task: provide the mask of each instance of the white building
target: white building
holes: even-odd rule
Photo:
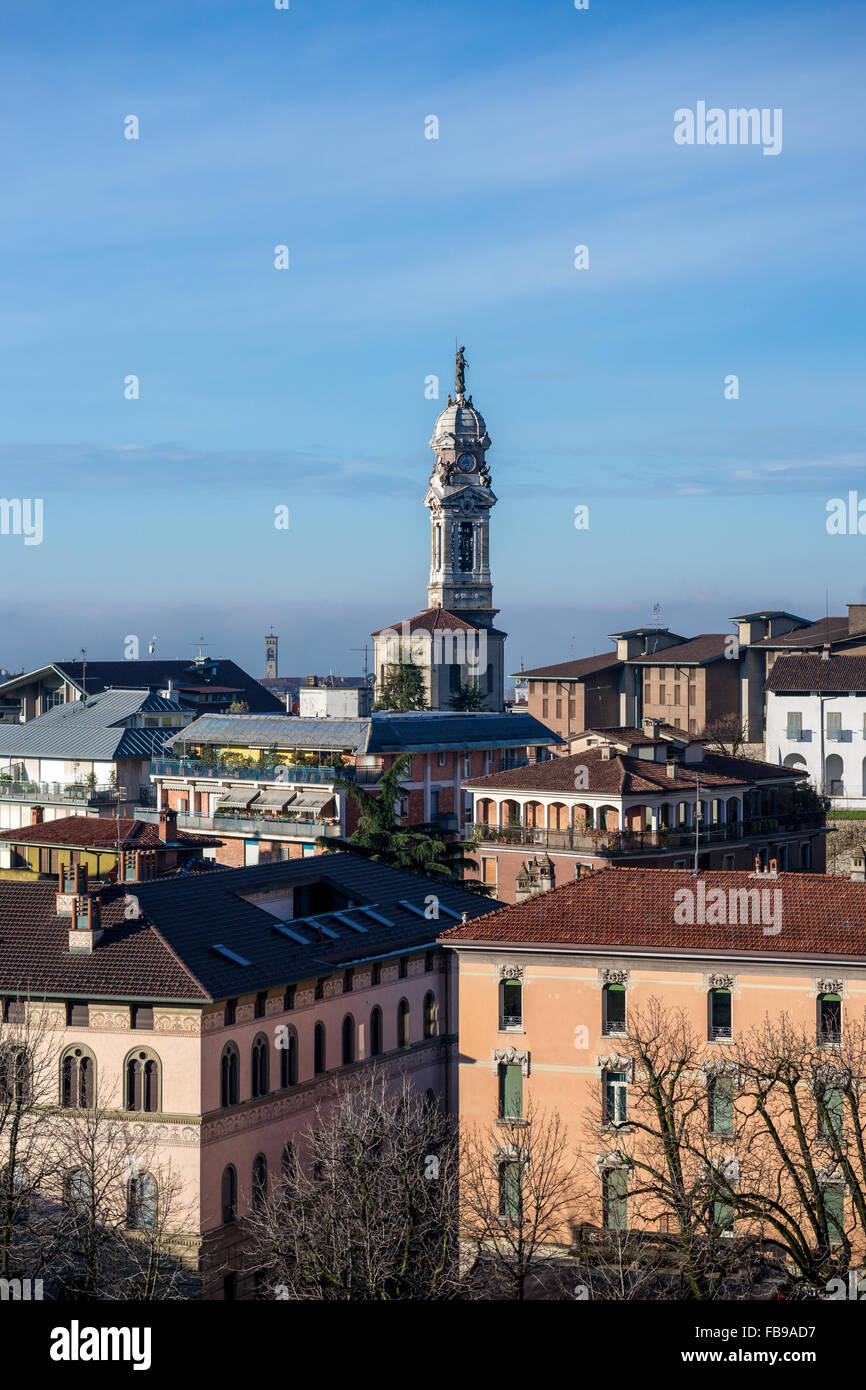
[[[815,789],[831,797],[837,807],[866,808],[866,656],[829,655],[791,655],[776,659],[766,683],[766,757],[769,762],[807,770]]]

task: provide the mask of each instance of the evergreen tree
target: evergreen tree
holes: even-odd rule
[[[377,694],[375,709],[399,712],[418,711],[425,711],[429,709],[426,693],[422,668],[410,663],[394,663],[386,666],[385,675]]]

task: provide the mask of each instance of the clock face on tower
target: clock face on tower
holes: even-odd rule
[[[470,454],[463,454],[458,458],[457,463],[458,468],[464,472],[471,472],[475,466],[475,458]]]

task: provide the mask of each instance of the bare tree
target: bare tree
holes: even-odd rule
[[[101,1300],[131,1299],[148,1300],[191,1297],[195,1281],[181,1259],[178,1242],[189,1226],[191,1214],[181,1195],[181,1183],[161,1155],[151,1127],[132,1121],[111,1104],[55,1111],[53,1130],[55,1169],[54,1183],[45,1192],[57,1234],[53,1261],[48,1272],[55,1275],[65,1295]]]
[[[709,741],[707,747],[713,752],[728,756],[744,757],[749,743],[747,725],[737,714],[731,714],[721,718],[707,727],[706,732]]]
[[[573,1268],[555,1259],[570,1247],[573,1220],[578,1206],[577,1160],[569,1144],[567,1130],[558,1111],[545,1111],[530,1099],[522,1117],[504,1118],[488,1126],[468,1130],[462,1139],[460,1185],[462,1234],[467,1249],[472,1249],[484,1292],[521,1301],[538,1288],[561,1294],[574,1283]]]
[[[866,1150],[863,1096],[866,1089],[866,1016],[856,1017],[822,1035],[781,1015],[777,1020],[767,1017],[740,1040],[736,1056],[741,1104],[749,1110],[736,1197],[738,1211],[762,1225],[780,1245],[797,1272],[795,1283],[821,1290],[830,1278],[848,1270],[857,1236],[861,1242],[866,1228]]]
[[[623,1259],[640,1258],[653,1269],[657,1297],[671,1296],[703,1300],[747,1296],[765,1259],[756,1232],[734,1234],[740,1121],[730,1069],[707,1061],[706,1044],[685,1012],[652,997],[644,1008],[629,1013],[627,1037],[612,1039],[613,1052],[602,1068],[597,1099],[586,1116],[586,1132],[594,1157],[588,1186],[608,1234],[609,1283],[624,1283]],[[623,1241],[622,1229],[634,1234],[631,1242]]]
[[[263,1297],[338,1300],[426,1300],[455,1298],[464,1288],[468,1273],[461,1270],[457,1223],[457,1144],[452,1120],[415,1091],[405,1075],[398,1084],[378,1067],[349,1083],[339,1080],[319,1107],[298,1151],[288,1145],[282,1172],[267,1190],[253,1191],[252,1212],[245,1222],[246,1262]]]
[[[39,1195],[55,1170],[56,1156],[51,1135],[51,1108],[57,1103],[57,1036],[59,1017],[41,1002],[25,996],[6,1002],[6,1018],[0,1024],[0,1216],[0,1278],[31,1278],[43,1275],[52,1258],[57,1238],[56,1227],[43,1221]]]

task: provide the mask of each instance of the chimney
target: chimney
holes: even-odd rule
[[[608,761],[612,759],[613,751],[610,744],[604,744],[601,749],[601,756],[602,760]]]
[[[72,911],[73,927],[69,932],[69,952],[80,955],[92,953],[104,933],[100,925],[100,900],[98,896],[74,896]]]
[[[160,838],[167,843],[177,843],[177,811],[165,805],[160,809],[158,826]]]
[[[677,775],[677,762],[673,759],[668,759],[666,766],[667,777],[671,779],[676,779]]]
[[[43,824],[44,820],[44,809],[42,806],[34,805],[31,809],[31,825],[34,826]]]
[[[831,659],[831,647],[829,642],[824,642],[822,650],[822,660],[827,661]]]
[[[848,631],[849,635],[866,633],[866,605],[862,604],[848,604]]]

